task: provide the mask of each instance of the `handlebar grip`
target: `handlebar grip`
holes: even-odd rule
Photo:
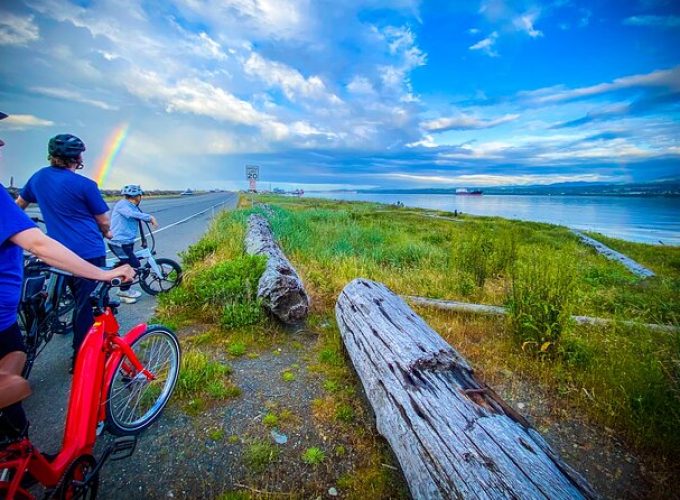
[[[112,285],[110,286],[117,287],[122,285],[123,281],[121,278],[117,277],[115,278],[113,278],[110,283]]]

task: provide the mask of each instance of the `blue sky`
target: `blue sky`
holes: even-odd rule
[[[6,1],[0,4],[0,109],[12,116],[0,123],[0,133],[7,144],[0,154],[0,182],[21,184],[45,162],[47,140],[56,133],[71,132],[87,143],[85,175],[93,176],[108,137],[120,124],[129,124],[129,133],[103,188],[138,182],[148,188],[245,188],[244,165],[259,164],[264,186],[316,189],[384,187],[405,188],[479,186],[585,181],[630,182],[680,176],[680,3],[662,0],[598,1],[556,0],[548,2],[493,0],[472,1],[348,0],[342,2],[301,0],[82,0],[74,3],[62,0]]]

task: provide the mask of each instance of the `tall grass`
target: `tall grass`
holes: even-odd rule
[[[508,311],[508,324],[510,333],[519,341],[524,350],[543,353],[554,352],[564,331],[568,328],[572,309],[575,278],[575,273],[569,260],[557,254],[552,258],[541,260],[524,260],[512,267]]]

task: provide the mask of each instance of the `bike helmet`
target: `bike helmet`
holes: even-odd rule
[[[48,146],[48,152],[49,156],[72,160],[77,160],[86,149],[85,145],[82,140],[75,136],[70,134],[60,134],[50,139]]]
[[[121,193],[121,194],[127,196],[134,197],[145,194],[139,185],[127,185],[122,188]]]

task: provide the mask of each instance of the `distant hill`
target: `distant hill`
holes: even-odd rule
[[[557,195],[586,196],[590,195],[607,196],[680,196],[680,178],[672,178],[643,183],[601,183],[579,182],[558,183],[546,185],[499,186],[487,187],[480,187],[484,194],[531,195]],[[420,189],[384,189],[358,190],[359,193],[395,194],[455,194],[456,188],[422,188]]]

